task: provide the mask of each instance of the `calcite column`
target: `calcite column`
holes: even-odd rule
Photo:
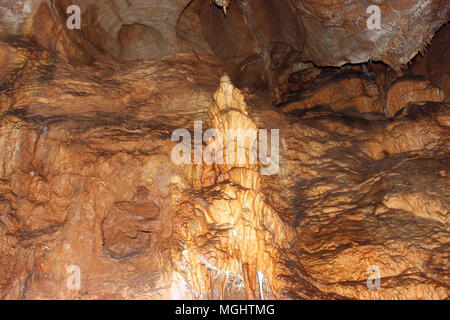
[[[281,269],[276,265],[284,256],[283,250],[291,246],[294,238],[293,229],[281,219],[267,201],[263,192],[260,173],[261,163],[238,163],[237,157],[238,149],[234,148],[235,162],[227,162],[227,146],[231,142],[227,136],[228,130],[254,130],[256,133],[258,128],[247,112],[247,107],[242,93],[232,85],[228,76],[223,76],[218,90],[214,95],[215,103],[209,109],[210,117],[214,128],[222,134],[224,163],[208,165],[204,164],[187,170],[204,170],[212,178],[198,182],[192,178],[192,184],[199,186],[194,195],[191,193],[183,199],[183,204],[178,212],[174,229],[180,243],[177,250],[172,250],[175,268],[198,295],[206,298],[211,296],[207,291],[209,286],[214,286],[211,280],[223,281],[218,288],[229,287],[229,291],[244,286],[247,299],[255,299],[257,292],[267,291],[279,298],[279,289],[284,286],[277,273]],[[250,144],[246,144],[245,156],[248,161],[252,152]],[[270,288],[256,288],[264,285],[266,278]],[[257,282],[258,271],[261,277],[264,281]],[[202,174],[192,174],[190,177],[198,177]],[[216,295],[223,298],[223,291]],[[215,139],[208,147],[217,142]]]

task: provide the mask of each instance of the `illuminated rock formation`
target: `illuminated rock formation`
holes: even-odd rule
[[[382,11],[381,30],[367,30],[367,6],[361,2],[309,0],[299,1],[214,0],[137,1],[65,1],[0,1],[0,299],[449,299],[449,150],[450,120],[448,56],[448,26],[440,29],[426,53],[424,49],[439,27],[448,20],[448,1],[374,1]],[[69,30],[66,24],[67,6],[73,3],[81,7],[81,30]],[[227,133],[238,129],[253,133],[240,145]],[[190,160],[183,164],[173,161],[179,146],[185,147]],[[191,138],[182,142],[173,138],[178,129]],[[421,49],[423,56],[412,58]]]
[[[230,293],[223,292],[226,288],[238,285],[245,288],[245,298],[254,300],[256,291],[262,299],[266,289],[271,296],[280,297],[279,290],[287,285],[279,280],[280,270],[278,265],[283,258],[282,250],[292,246],[294,239],[293,229],[281,219],[266,198],[261,185],[261,178],[258,164],[249,164],[251,149],[250,142],[245,145],[245,164],[238,164],[238,146],[232,147],[233,163],[215,164],[211,167],[202,166],[189,168],[188,174],[194,187],[182,201],[181,211],[177,213],[177,225],[174,229],[179,236],[175,243],[183,245],[173,246],[175,252],[173,260],[177,260],[178,272],[193,285],[193,290],[201,296],[211,298],[231,298]],[[232,85],[228,76],[223,76],[220,87],[214,96],[215,103],[210,107],[213,128],[217,128],[222,134],[225,146],[229,146],[231,142],[225,132],[230,129],[253,130],[257,133],[257,127],[248,114],[244,96]],[[256,284],[258,276],[268,280],[269,287],[264,288],[263,282]],[[219,290],[214,292],[217,281]],[[228,157],[227,151],[225,147],[224,157]],[[193,193],[197,195],[191,200]]]

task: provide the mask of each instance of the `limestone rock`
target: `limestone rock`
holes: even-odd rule
[[[448,19],[448,4],[443,0],[417,1],[376,1],[383,13],[381,31],[365,31],[365,7],[358,1],[224,1],[73,1],[82,8],[82,30],[68,30],[64,23],[66,7],[71,1],[0,1],[0,299],[449,299],[449,156],[450,116],[445,69],[435,71],[447,62],[446,31],[436,37],[437,49],[411,67],[399,67],[426,45],[438,27]],[[178,164],[172,157],[180,144],[186,148],[190,161]],[[394,67],[376,63],[322,69],[316,65],[339,66],[348,62],[362,62],[379,59]],[[251,134],[241,145],[226,133],[239,129]],[[265,133],[269,134],[264,155],[254,153]],[[180,128],[187,140],[176,140],[173,135]],[[209,161],[222,155],[231,161]]]
[[[403,78],[405,79],[400,79],[394,83],[387,93],[387,114],[391,116],[395,115],[399,110],[405,107],[410,103],[418,103],[428,101],[432,101],[437,102],[444,101],[445,97],[443,89],[439,87],[434,87],[430,85],[428,81],[411,79]]]

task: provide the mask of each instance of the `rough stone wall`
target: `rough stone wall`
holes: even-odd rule
[[[361,2],[350,2],[347,14],[337,15],[342,1],[324,7],[324,1],[283,2],[217,1],[218,9],[207,0],[188,7],[186,1],[162,2],[80,1],[87,29],[71,33],[61,23],[66,2],[18,1],[16,8],[0,0],[0,223],[0,299],[55,299],[262,298],[449,299],[449,139],[450,111],[445,95],[445,71],[434,74],[433,58],[412,71],[430,76],[428,80],[406,72],[401,76],[381,65],[347,66],[340,69],[320,69],[301,60],[311,54],[316,64],[326,60],[331,65],[377,57],[395,66],[410,59],[410,55],[427,42],[434,29],[446,19],[448,4],[438,1],[417,1],[412,20],[403,20],[414,5],[409,1],[377,1],[382,9],[400,15],[401,28],[386,32],[375,48],[353,22]],[[172,160],[174,130],[184,128],[192,133],[195,121],[202,121],[203,129],[216,128],[223,133],[228,129],[279,129],[279,169],[274,175],[261,175],[262,163],[191,164],[177,165]],[[117,48],[128,46],[143,33],[160,37],[161,46],[125,53]],[[264,83],[276,83],[267,93],[246,89],[266,70]],[[380,273],[380,289],[369,289],[366,280],[376,268]],[[79,268],[81,281],[79,289],[69,286],[73,267]],[[125,62],[114,59],[122,54],[133,60],[147,51],[152,59]],[[151,10],[169,17],[164,22],[146,18]],[[345,30],[355,51],[346,54],[343,37]],[[273,14],[297,16],[277,25]],[[216,139],[202,142],[203,151],[218,145]],[[239,71],[228,78],[223,72],[237,67]],[[438,51],[430,56],[435,57],[447,47],[442,40]],[[288,32],[301,24],[295,36]],[[337,50],[325,50],[324,41]],[[246,146],[244,155],[250,158],[250,146]],[[208,43],[200,41],[200,28]],[[120,36],[121,27],[131,28]],[[397,4],[406,10],[396,13]],[[212,16],[217,24],[207,24]],[[270,100],[283,104],[276,108]],[[301,40],[302,48],[292,45]]]

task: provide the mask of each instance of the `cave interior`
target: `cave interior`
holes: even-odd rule
[[[450,54],[450,3],[446,0],[351,1],[303,0],[0,0],[0,299],[449,299],[450,205]],[[247,130],[258,134],[241,145],[243,160],[239,156],[239,141],[226,135],[232,130]],[[250,161],[255,153],[250,141],[259,142],[257,160]],[[220,153],[232,154],[231,161],[218,161]],[[207,137],[210,128],[222,136]],[[205,153],[209,151],[215,161],[206,161]],[[183,155],[182,164],[173,159]]]

